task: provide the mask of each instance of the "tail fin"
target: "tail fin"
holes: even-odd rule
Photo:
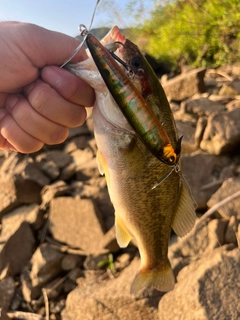
[[[147,271],[149,272],[139,270],[132,283],[130,293],[133,294],[142,289],[146,287],[154,287],[158,290],[164,292],[170,291],[173,290],[175,283],[175,278],[172,270],[170,264],[169,264],[166,269],[157,271]]]

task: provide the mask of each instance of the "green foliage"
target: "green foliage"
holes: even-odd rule
[[[114,264],[113,255],[111,254],[109,254],[107,259],[102,260],[96,265],[100,268],[108,268],[111,270],[109,271],[114,271],[115,267]]]
[[[181,58],[187,63],[196,66],[217,66],[226,63],[240,62],[240,0],[176,0],[174,1],[156,1],[155,7],[149,19],[139,23],[139,27],[136,36],[139,39],[146,39],[144,43],[144,49],[151,55],[160,60],[166,59],[176,65]]]

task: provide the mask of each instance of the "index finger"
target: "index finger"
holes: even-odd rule
[[[43,81],[47,83],[52,87],[63,97],[67,100],[73,103],[81,105],[87,107],[93,106],[95,98],[94,89],[85,82],[77,76],[64,69],[54,66],[48,66],[43,69],[41,75]]]

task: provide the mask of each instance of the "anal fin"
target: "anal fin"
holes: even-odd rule
[[[121,248],[123,248],[127,247],[130,242],[132,238],[132,237],[127,230],[122,222],[119,218],[117,214],[115,212],[115,223],[116,233],[116,237],[118,244]]]
[[[194,225],[196,220],[196,214],[195,212],[196,204],[186,185],[185,185],[187,182],[183,180],[182,188],[179,202],[178,207],[174,216],[173,222],[172,224],[172,228],[177,235],[181,237],[185,236],[188,232],[190,232]]]

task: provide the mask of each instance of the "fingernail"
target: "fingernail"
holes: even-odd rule
[[[11,111],[19,100],[19,99],[18,95],[11,95],[7,98],[6,103],[6,109],[10,111]]]

